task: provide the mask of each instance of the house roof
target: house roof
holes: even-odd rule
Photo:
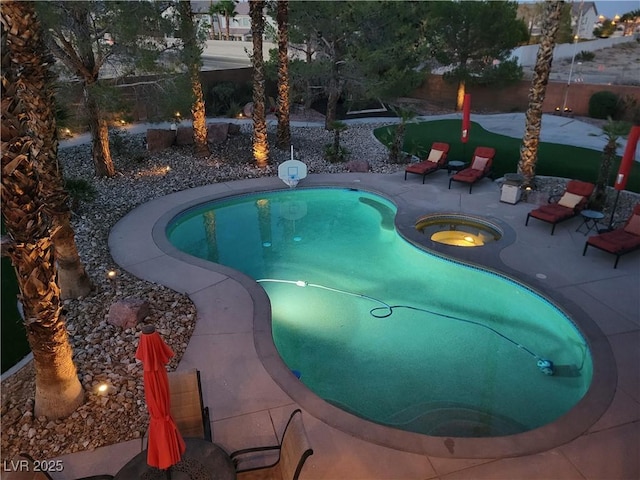
[[[208,14],[211,5],[217,3],[216,1],[212,0],[191,0],[192,12],[196,14]],[[249,1],[241,1],[236,4],[235,10],[237,15],[249,15]]]
[[[598,14],[597,8],[595,2],[591,1],[584,2],[583,1],[579,2],[572,2],[571,6],[572,8],[572,16],[576,17],[580,15],[580,11],[582,10],[583,15],[590,9],[594,10],[596,17]]]

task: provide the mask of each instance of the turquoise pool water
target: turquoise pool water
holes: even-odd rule
[[[571,320],[560,309],[524,285],[497,274],[430,254],[401,239],[393,225],[395,206],[381,196],[342,188],[286,190],[225,199],[184,211],[171,222],[166,232],[171,243],[188,254],[232,267],[258,280],[269,296],[272,306],[273,339],[282,358],[308,388],[325,400],[363,418],[400,429],[436,436],[480,437],[520,433],[550,423],[571,409],[585,394],[591,382],[592,362],[584,339]],[[553,361],[554,375],[545,375],[537,363],[542,360]]]

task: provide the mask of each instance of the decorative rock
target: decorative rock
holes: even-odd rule
[[[254,106],[253,102],[248,102],[243,108],[243,115],[246,117],[251,118],[253,113],[254,107]]]
[[[352,160],[346,163],[347,170],[350,172],[360,172],[365,173],[370,171],[370,165],[368,161],[364,160]]]
[[[138,299],[125,299],[112,304],[109,310],[108,319],[109,324],[125,329],[134,327],[149,314],[149,304],[146,300]]]
[[[157,152],[165,149],[171,147],[174,143],[176,135],[174,131],[163,129],[148,129],[146,135],[147,148],[149,152]]]
[[[228,124],[228,134],[233,136],[241,133],[241,130],[240,125],[236,124]]]
[[[177,130],[175,140],[175,145],[190,145],[194,143],[193,138],[193,127],[178,127]]]
[[[229,133],[230,127],[230,123],[215,123],[207,125],[207,139],[209,143],[216,144],[220,144],[225,142]]]

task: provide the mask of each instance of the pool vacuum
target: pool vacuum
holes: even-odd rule
[[[553,375],[554,373],[554,366],[552,361],[544,359],[539,359],[537,362],[537,366],[540,371],[546,375]]]
[[[387,318],[393,314],[394,309],[402,308],[431,314],[457,321],[472,324],[486,329],[490,331],[524,351],[533,357],[537,360],[537,367],[544,375],[551,376],[555,374],[554,365],[552,361],[541,357],[526,347],[510,338],[489,325],[476,321],[412,306],[406,305],[390,305],[383,301],[364,294],[351,292],[318,284],[310,283],[304,280],[300,280],[296,281],[270,278],[257,279],[257,283],[273,283],[292,284],[301,287],[312,287],[369,300],[382,305],[381,307],[375,307],[370,310],[370,315],[376,318]]]

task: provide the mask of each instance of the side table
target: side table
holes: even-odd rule
[[[115,475],[114,480],[164,480],[168,478],[197,480],[201,479],[214,480],[233,480],[237,477],[235,467],[228,454],[219,446],[211,442],[197,438],[185,438],[186,450],[181,459],[176,465],[172,466],[168,472],[148,466],[147,461],[147,451],[145,450],[139,453],[132,459]]]
[[[465,168],[467,164],[466,162],[454,160],[452,160],[447,163],[447,172],[449,176],[453,171],[458,172]]]
[[[576,228],[576,232],[580,231],[581,233],[583,227],[586,227],[586,231],[584,233],[585,236],[590,232],[595,229],[597,232],[598,228],[598,221],[603,219],[605,215],[602,212],[591,210],[586,209],[579,212],[583,219],[583,223]]]

